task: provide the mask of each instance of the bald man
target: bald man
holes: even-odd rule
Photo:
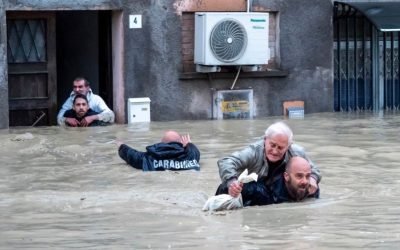
[[[117,141],[118,151],[120,157],[127,163],[133,167],[145,171],[183,170],[200,170],[199,160],[200,162],[200,153],[197,147],[191,142],[189,134],[187,135],[180,135],[177,131],[169,130],[164,132],[160,142],[146,147],[146,152],[142,152],[134,149],[125,144]]]
[[[261,205],[266,205],[287,202],[297,202],[302,201],[307,198],[319,198],[319,187],[316,193],[310,195],[309,188],[310,188],[311,168],[310,163],[305,159],[296,155],[290,159],[287,164],[284,173],[274,179],[270,185],[265,185],[265,179],[261,179],[256,182],[247,183],[243,185],[242,194],[243,202],[244,206]]]

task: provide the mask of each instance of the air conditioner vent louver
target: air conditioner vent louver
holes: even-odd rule
[[[247,34],[245,28],[238,22],[232,19],[225,19],[216,24],[212,30],[210,37],[210,46],[213,53],[215,57],[221,61],[226,62],[231,62],[236,60],[241,57],[246,49],[247,43]]]

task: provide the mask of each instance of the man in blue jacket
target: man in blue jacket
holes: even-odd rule
[[[146,152],[138,151],[120,142],[117,142],[119,156],[130,165],[135,168],[145,171],[183,170],[200,170],[199,160],[200,162],[200,153],[197,147],[191,143],[189,135],[181,135],[175,131],[170,130],[165,132],[160,142],[146,147]]]

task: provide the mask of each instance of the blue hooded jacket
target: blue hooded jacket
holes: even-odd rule
[[[138,151],[124,144],[119,147],[119,156],[134,168],[141,169],[144,171],[153,171],[176,170],[200,170],[199,160],[200,162],[200,153],[198,149],[193,143],[188,143],[185,148],[180,142],[171,142],[169,143],[159,143],[152,145],[146,147],[146,152]]]

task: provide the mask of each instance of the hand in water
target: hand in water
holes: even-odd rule
[[[310,184],[308,190],[308,192],[310,195],[315,193],[318,189],[318,185],[316,181],[312,176],[310,179]]]
[[[231,182],[228,185],[228,191],[229,195],[231,195],[233,197],[238,197],[242,190],[243,185],[244,184],[236,180],[235,180]]]
[[[123,143],[124,145],[124,142],[123,141],[119,139],[115,139],[115,141],[114,141],[117,146],[118,149]]]
[[[190,135],[188,134],[186,135],[182,135],[181,138],[181,142],[183,145],[183,147],[186,147],[187,144],[191,142],[190,137]]]

